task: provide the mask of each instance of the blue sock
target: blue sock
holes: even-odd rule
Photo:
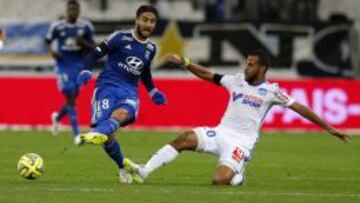
[[[120,126],[120,121],[114,118],[110,118],[110,119],[105,120],[98,123],[94,131],[97,132],[107,135],[109,135],[115,132]]]
[[[68,105],[66,105],[62,106],[62,107],[58,113],[58,115],[56,119],[58,121],[60,121],[68,112]]]
[[[107,154],[115,161],[119,168],[124,168],[123,161],[123,156],[121,152],[120,146],[117,140],[115,138],[114,141],[112,143],[108,144],[104,144],[103,147]]]
[[[70,121],[72,128],[73,132],[73,136],[75,136],[79,134],[79,130],[77,116],[75,106],[68,105],[67,109],[69,116]]]

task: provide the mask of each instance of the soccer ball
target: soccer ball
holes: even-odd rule
[[[44,165],[43,160],[40,155],[33,153],[27,153],[21,157],[18,163],[17,168],[18,171],[21,176],[27,179],[36,179],[42,175],[44,171]]]

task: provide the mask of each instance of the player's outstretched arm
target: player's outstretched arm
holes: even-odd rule
[[[95,64],[97,60],[106,55],[109,51],[109,49],[106,43],[104,42],[102,42],[90,53],[86,56],[84,62],[84,66],[80,68],[82,68],[82,69],[77,77],[77,83],[81,85],[85,84],[89,83],[88,82],[92,77],[91,69],[92,69]]]
[[[211,82],[214,82],[214,78],[213,80],[215,74],[204,67],[198,64],[192,63],[189,58],[185,57],[181,57],[177,55],[173,54],[170,54],[167,58],[168,61],[175,64],[183,67],[188,70],[196,76],[200,78],[201,79]]]
[[[147,68],[146,66],[141,75],[141,79],[150,96],[155,104],[159,105],[163,105],[167,104],[167,100],[165,94],[156,88],[153,82],[152,76],[149,65]]]
[[[102,42],[91,52],[85,57],[83,70],[91,70],[95,64],[96,61],[104,56],[109,52],[109,48],[107,44],[108,43]]]
[[[345,143],[349,141],[350,137],[350,136],[337,130],[329,125],[313,112],[312,110],[305,106],[297,102],[295,102],[288,107],[301,115],[307,119],[311,121],[324,129],[331,134],[335,136]]]

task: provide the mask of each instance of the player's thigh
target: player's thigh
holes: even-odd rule
[[[177,151],[189,150],[194,151],[196,150],[198,144],[198,140],[196,135],[194,131],[188,131],[183,133],[170,143]]]
[[[96,88],[94,91],[91,103],[92,125],[95,125],[100,122],[109,118],[110,118],[111,114],[114,109],[115,98],[112,94],[110,89],[102,88]]]
[[[224,135],[219,139],[217,141],[220,153],[219,161],[218,165],[221,165],[226,166],[231,169],[234,173],[242,173],[244,169],[245,159],[245,150],[241,145],[238,140]]]
[[[120,120],[121,122],[121,126],[125,126],[135,121],[137,117],[138,113],[139,106],[139,102],[137,98],[133,98],[125,97],[126,98],[121,98],[117,100],[115,107],[115,109],[112,114],[112,117],[114,117]]]
[[[61,92],[67,97],[69,96],[67,95],[71,95],[76,98],[79,88],[76,81],[71,74],[64,72],[57,71],[56,75],[57,77],[58,87]]]
[[[216,128],[203,127],[199,127],[192,130],[195,132],[197,139],[197,144],[196,151],[200,152],[201,153],[203,152],[215,155],[219,155],[219,149],[217,143],[217,138],[219,135],[219,134],[216,129]]]
[[[101,88],[95,88],[92,101],[92,125],[95,126],[96,124],[113,116],[117,118],[122,122],[122,127],[125,124],[134,120],[137,114],[139,104],[136,98],[126,98],[126,96],[123,92],[119,91],[115,88],[109,87],[105,87]]]

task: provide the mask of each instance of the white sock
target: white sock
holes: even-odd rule
[[[179,153],[175,148],[168,144],[163,147],[155,153],[145,165],[145,166],[141,168],[139,172],[140,172],[143,177],[145,177],[147,176],[155,170],[164,165],[172,161],[176,158]]]

